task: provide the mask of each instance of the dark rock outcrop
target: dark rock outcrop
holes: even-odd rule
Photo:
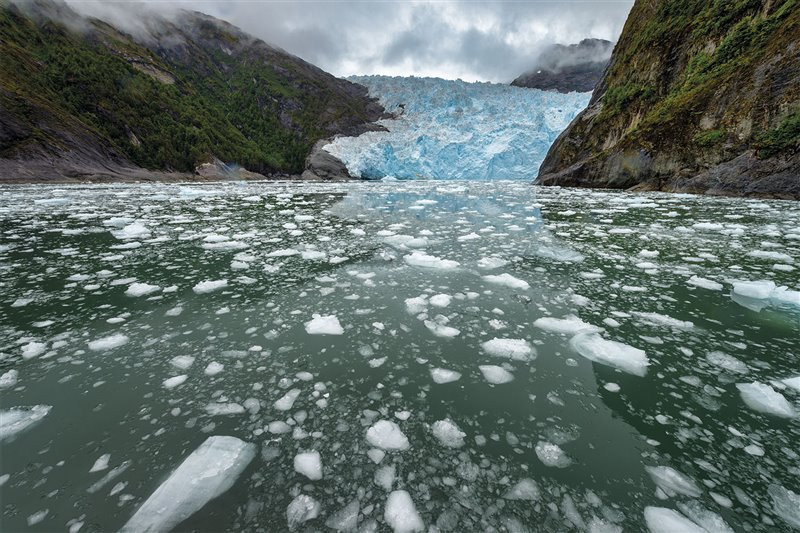
[[[510,83],[515,86],[545,90],[554,90],[560,92],[591,92],[601,78],[606,68],[614,46],[612,42],[600,39],[584,39],[579,43],[566,46],[558,44],[552,46],[547,49],[537,58],[534,67]]]
[[[795,0],[712,2],[689,0],[636,0],[604,76],[594,92],[587,109],[580,113],[554,143],[542,164],[536,182],[545,185],[645,189],[715,194],[800,198],[800,4]]]
[[[316,143],[312,149],[305,162],[305,169],[300,179],[310,180],[341,181],[355,179],[350,174],[343,162],[322,148],[330,141],[326,140],[321,140]]]

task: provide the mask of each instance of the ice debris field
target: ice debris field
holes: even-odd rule
[[[490,83],[473,83],[433,78],[372,76],[360,76],[349,79],[366,87],[395,118],[379,121],[389,131],[381,132],[368,132],[358,137],[339,137],[324,149],[342,160],[352,175],[369,179],[533,180],[550,146],[569,123],[588,103],[591,93],[557,93]]]
[[[0,498],[4,531],[241,531],[652,531],[787,531],[800,527],[800,286],[800,205],[790,202],[540,188],[521,182],[412,182],[343,184],[285,183],[0,187],[0,399]]]

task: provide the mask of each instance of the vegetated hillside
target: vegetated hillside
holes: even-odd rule
[[[589,105],[556,140],[540,169],[538,183],[576,186],[650,189],[725,194],[778,196],[800,198],[800,0],[636,0],[605,75],[595,91]]]
[[[588,92],[593,90],[602,77],[615,44],[604,39],[584,39],[577,44],[565,45],[557,44],[548,48],[536,59],[534,67],[510,83],[515,86],[562,92]]]
[[[102,174],[136,175],[135,168],[192,172],[197,165],[217,159],[261,173],[301,173],[304,160],[316,140],[338,134],[357,134],[370,127],[366,124],[379,118],[383,109],[368,96],[365,88],[333,76],[304,61],[252,37],[225,22],[194,12],[182,12],[176,19],[144,18],[142,32],[131,36],[102,21],[81,17],[62,2],[46,0],[12,3],[0,1],[0,178],[14,179],[20,175],[56,177]]]

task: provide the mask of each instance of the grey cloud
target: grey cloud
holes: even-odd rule
[[[531,1],[505,0],[486,2],[463,0],[420,2],[316,1],[246,1],[200,0],[133,2],[98,2],[94,0],[67,0],[71,6],[81,11],[126,25],[127,31],[135,31],[146,11],[156,11],[169,16],[179,9],[192,9],[225,19],[254,35],[301,57],[337,75],[366,74],[429,75],[470,80],[508,81],[531,67],[539,54],[554,43],[571,44],[588,37],[616,40],[634,0],[594,0]]]

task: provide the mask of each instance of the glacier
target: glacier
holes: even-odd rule
[[[337,137],[323,149],[343,161],[352,176],[368,179],[533,180],[536,176],[540,165],[552,143],[571,121],[588,103],[591,93],[557,93],[490,83],[432,78],[376,76],[355,76],[347,79],[365,86],[395,118],[379,121],[388,131],[367,132],[357,137]]]

